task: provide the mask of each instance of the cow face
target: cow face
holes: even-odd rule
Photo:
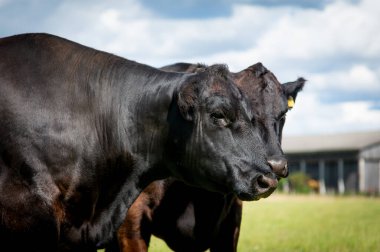
[[[256,200],[270,195],[275,189],[277,185],[277,179],[268,162],[266,149],[261,137],[261,131],[257,124],[253,123],[256,119],[249,101],[233,81],[230,74],[225,68],[218,66],[212,66],[195,74],[184,82],[178,93],[177,102],[177,108],[182,120],[175,120],[175,113],[171,113],[168,119],[171,126],[170,132],[172,143],[170,150],[171,156],[176,163],[171,170],[173,175],[195,186],[199,186],[208,190],[226,193],[234,192],[241,200]]]
[[[273,74],[264,67],[260,62],[238,73],[234,74],[234,78],[236,83],[247,96],[251,104],[253,112],[252,122],[259,133],[265,149],[265,158],[278,178],[287,176],[288,172],[287,161],[283,154],[281,147],[282,130],[285,122],[285,118],[287,111],[293,107],[297,94],[304,86],[305,80],[301,78],[294,82],[291,82],[281,85]]]

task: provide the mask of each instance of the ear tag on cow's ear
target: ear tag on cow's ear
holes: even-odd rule
[[[287,101],[288,103],[288,108],[291,109],[294,107],[295,102],[292,96],[289,96]]]

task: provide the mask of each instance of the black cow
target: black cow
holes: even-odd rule
[[[267,196],[275,190],[277,180],[267,161],[267,154],[259,136],[259,130],[251,121],[254,116],[246,99],[230,78],[228,70],[222,65],[214,65],[198,73],[170,73],[83,46],[56,36],[45,34],[23,34],[0,39],[0,245],[16,251],[40,251],[91,251],[110,240],[125,218],[128,209],[143,189],[154,180],[172,176],[193,185],[225,194],[233,193],[245,200],[252,200]]]
[[[166,179],[154,182],[145,189],[130,208],[125,221],[118,232],[118,238],[120,250],[124,252],[147,251],[152,234],[163,239],[173,251],[204,251],[209,249],[213,252],[218,251],[223,252],[236,251],[237,247],[241,220],[242,202],[233,194],[226,195],[190,186],[176,179]],[[251,102],[253,114],[252,124],[258,127],[262,145],[264,144],[269,164],[278,178],[286,177],[288,172],[287,165],[281,147],[282,128],[285,122],[285,114],[292,106],[298,92],[303,88],[305,81],[302,77],[296,81],[281,85],[273,74],[260,63],[258,63],[238,73],[231,73],[231,76],[239,87],[247,96]],[[198,64],[178,63],[161,68],[168,71],[187,72],[198,72],[203,70],[205,66]],[[107,251],[120,251],[116,242]],[[289,104],[285,101],[289,99]]]

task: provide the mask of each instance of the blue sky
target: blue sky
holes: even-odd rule
[[[177,62],[226,63],[232,71],[239,71],[257,62],[261,62],[276,75],[280,82],[292,81],[301,76],[308,80],[307,85],[298,98],[294,109],[289,112],[284,134],[291,135],[320,134],[372,130],[380,130],[380,1],[374,0],[236,0],[139,0],[109,1],[101,0],[0,0],[0,37],[29,32],[46,32],[67,38],[94,48],[113,53],[132,60],[158,67]]]

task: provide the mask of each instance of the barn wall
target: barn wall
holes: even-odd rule
[[[380,143],[366,148],[361,151],[359,155],[360,159],[360,188],[362,192],[377,194],[380,194]]]
[[[373,145],[369,147],[363,149],[360,153],[360,157],[366,159],[366,160],[370,160],[379,161],[380,159],[380,143]]]

